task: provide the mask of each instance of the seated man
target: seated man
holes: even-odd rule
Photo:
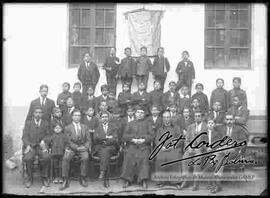
[[[147,181],[150,176],[150,162],[148,158],[150,154],[151,147],[151,143],[153,140],[154,135],[152,131],[152,126],[145,120],[144,115],[144,109],[138,106],[135,114],[136,120],[132,121],[127,124],[123,137],[123,139],[126,143],[127,148],[124,158],[122,173],[120,177],[125,180],[125,184],[124,184],[123,188],[127,188],[133,180],[136,174],[138,183],[142,183],[143,188],[147,188]]]
[[[63,190],[69,187],[69,178],[70,162],[74,155],[78,155],[80,158],[81,163],[80,166],[80,183],[83,187],[87,187],[88,185],[86,180],[89,156],[88,151],[89,151],[91,147],[91,143],[90,134],[87,126],[83,124],[80,123],[81,117],[81,112],[77,109],[73,111],[72,116],[72,123],[66,126],[65,128],[65,132],[67,136],[68,142],[68,147],[65,151],[62,163],[62,174],[64,181],[62,187],[61,186],[59,190]]]
[[[212,119],[215,123],[216,125],[220,125],[224,124],[225,114],[226,113],[222,110],[222,106],[220,101],[215,101],[214,100],[212,109],[209,113],[208,117]]]
[[[48,149],[46,145],[50,136],[50,127],[48,122],[42,119],[43,113],[41,106],[35,106],[33,110],[33,119],[26,122],[23,131],[22,142],[23,140],[23,151],[24,155],[23,159],[26,164],[26,170],[28,178],[24,183],[27,188],[31,187],[33,183],[33,161],[36,155],[38,155],[40,159],[41,167],[41,176],[43,181],[43,185],[47,187],[49,186],[48,179],[48,173],[50,162],[50,156],[48,152]]]
[[[242,105],[242,103],[239,98],[239,96],[235,96],[233,97],[232,106],[228,109],[228,113],[230,113],[234,116],[235,122],[235,124],[239,125],[245,128],[246,128],[246,124],[248,119],[249,113],[248,108],[247,110],[246,106]]]
[[[118,146],[118,136],[117,131],[112,122],[109,122],[109,114],[105,112],[104,111],[101,115],[100,122],[94,134],[94,142],[93,140],[94,145],[93,154],[97,153],[100,159],[100,172],[99,179],[103,179],[108,169],[110,158],[114,153],[116,153]]]

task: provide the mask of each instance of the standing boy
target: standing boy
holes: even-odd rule
[[[218,78],[216,81],[216,85],[217,87],[216,89],[212,91],[210,99],[210,108],[212,108],[214,103],[214,101],[220,101],[221,103],[221,109],[226,112],[228,108],[228,104],[229,100],[228,96],[228,92],[223,88],[224,84],[224,80],[222,78]]]
[[[81,90],[81,86],[80,82],[76,82],[73,87],[74,91],[72,94],[73,102],[74,100],[74,106],[79,109],[82,109],[83,105],[83,98],[82,94],[80,90]]]
[[[92,59],[91,60],[92,56],[91,54],[87,52],[84,54],[84,58],[83,61],[80,65],[77,75],[79,80],[81,81],[83,89],[82,91],[84,96],[86,96],[86,93],[89,87],[89,86],[93,86],[94,90],[96,90],[95,89],[100,77],[100,73],[96,63],[94,63]]]
[[[242,89],[240,88],[241,84],[241,78],[239,77],[234,77],[233,80],[233,89],[229,91],[229,104],[228,108],[232,106],[233,98],[234,96],[238,96],[243,106],[245,106],[247,109],[247,97],[246,92]]]
[[[71,94],[69,90],[70,90],[70,83],[66,82],[64,82],[62,86],[62,93],[59,94],[57,98],[57,106],[58,104],[62,112],[65,110],[66,106],[66,101],[69,96],[70,98],[72,94]]]
[[[203,93],[204,86],[202,85],[204,84],[198,83],[197,83],[195,87],[196,91],[196,93],[192,95],[192,100],[196,99],[195,98],[199,100],[201,112],[202,110],[205,115],[208,113],[209,109],[209,104],[207,95]]]

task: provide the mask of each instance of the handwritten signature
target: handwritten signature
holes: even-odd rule
[[[199,165],[203,162],[198,163],[201,157],[208,155],[204,160],[203,166],[208,162],[213,165],[216,165],[218,160],[214,159],[217,157],[215,153],[219,153],[228,150],[233,150],[237,148],[247,146],[247,141],[245,140],[238,142],[234,140],[227,136],[225,136],[221,139],[217,140],[210,144],[203,140],[197,143],[198,139],[207,134],[205,131],[199,134],[185,146],[184,150],[192,149],[194,151],[197,149],[205,148],[209,151],[199,154],[184,158],[174,160],[161,164],[161,166],[165,166],[173,164],[179,162],[187,160],[196,158],[196,160],[191,161],[188,165]],[[166,150],[172,149],[176,149],[177,146],[180,141],[185,141],[186,139],[184,135],[180,135],[179,137],[172,139],[172,134],[168,131],[160,136],[159,140],[159,144],[154,148],[149,157],[149,161],[155,158],[163,147]],[[241,160],[237,159],[229,161],[230,152],[224,155],[222,159],[214,171],[218,171],[221,167],[221,166],[225,166],[230,164],[245,163],[254,163],[254,160],[247,160],[243,159]]]

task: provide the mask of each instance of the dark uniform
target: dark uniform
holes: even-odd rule
[[[132,76],[136,74],[136,63],[134,59],[130,56],[121,60],[121,64],[120,64],[118,72],[118,76],[120,76],[122,83],[122,85],[127,83],[129,86],[129,87],[131,91],[132,77]]]
[[[181,121],[181,124],[180,124],[183,129],[183,130],[187,131],[187,130],[189,126],[190,125],[194,123],[194,119],[190,116],[184,117],[186,116],[181,115],[181,119],[180,117]]]
[[[232,106],[233,97],[236,96],[238,96],[240,101],[241,101],[241,104],[247,108],[247,97],[246,93],[243,89],[239,88],[239,89],[234,88],[228,92],[228,96],[229,94],[228,99],[229,97],[228,101],[229,99],[228,105],[229,103],[228,108]]]
[[[216,88],[216,89],[212,91],[210,99],[210,109],[214,108],[213,107],[214,102],[219,101],[221,104],[221,109],[226,112],[228,108],[229,104],[229,100],[228,91],[223,88]]]
[[[154,58],[153,65],[151,70],[155,80],[160,82],[161,84],[161,89],[163,92],[164,88],[164,84],[166,80],[167,74],[170,70],[170,65],[168,59],[165,57],[160,57],[158,56]]]
[[[235,118],[235,124],[242,126],[245,128],[246,128],[247,120],[248,122],[249,113],[248,109],[244,106],[242,105],[238,107],[233,105],[234,106],[232,106],[228,109],[228,113],[231,113]]]
[[[182,113],[184,109],[185,108],[190,108],[191,104],[191,98],[188,96],[181,96],[181,94],[177,103],[178,111],[180,113]]]
[[[84,62],[82,62],[79,67],[77,75],[79,80],[81,81],[82,85],[82,90],[83,96],[85,96],[87,95],[87,91],[90,86],[93,86],[94,90],[98,82],[100,77],[100,73],[98,68],[96,64],[93,62],[88,63]],[[89,65],[86,65],[87,64]]]
[[[75,109],[74,105],[73,107],[69,108],[66,109],[63,113],[62,119],[63,125],[64,126],[66,126],[70,124],[71,122],[72,124],[72,114]]]
[[[116,76],[118,72],[119,66],[120,65],[116,63],[116,61],[119,62],[119,58],[115,56],[108,56],[105,61],[104,66],[103,66],[106,71],[106,77],[108,86],[109,84],[109,89],[110,91],[114,91],[115,94],[116,92],[117,81]],[[111,68],[111,70],[108,69]]]
[[[137,180],[140,184],[141,181],[149,179],[150,175],[150,166],[148,156],[149,158],[151,147],[151,142],[153,142],[153,138],[154,136],[152,131],[152,127],[150,126],[146,120],[135,120],[128,123],[123,136],[123,139],[126,143],[126,152],[124,158],[122,173],[120,177],[125,180],[131,182],[133,181],[135,175],[137,175]],[[139,145],[137,145],[131,141],[134,138],[144,138],[145,142]]]
[[[222,111],[215,112],[217,111],[210,111],[209,115],[207,116],[210,118],[214,121],[216,125],[220,125],[224,124],[225,116],[226,113],[225,112],[221,110]]]
[[[136,106],[137,105],[138,105],[142,106],[145,112],[145,116],[148,116],[150,111],[149,109],[150,107],[149,105],[150,101],[150,94],[145,91],[143,91],[141,95],[139,91],[137,91],[133,93],[132,102],[132,104]]]
[[[83,97],[83,103],[82,101],[83,105],[83,110],[86,111],[90,108],[88,107],[93,107],[95,111],[96,114],[98,111],[98,107],[96,103],[96,97],[94,96],[90,98],[88,95],[87,97]]]
[[[70,177],[69,176],[70,164],[71,159],[75,156],[73,155],[79,155],[81,161],[80,170],[80,174],[82,177],[86,177],[87,175],[88,162],[89,158],[88,150],[91,146],[91,141],[88,127],[86,125],[79,123],[80,128],[76,129],[77,127],[75,129],[74,123],[72,123],[65,127],[65,132],[67,136],[68,140],[68,149],[66,149],[64,154],[62,166],[62,176],[66,178]],[[87,148],[87,150],[85,151],[78,151],[77,148],[81,146],[83,146]]]
[[[100,106],[100,105],[102,101],[105,101],[107,104],[108,106],[109,98],[108,96],[104,97],[105,96],[101,95],[97,97],[95,103],[95,104],[97,108],[98,111]]]
[[[162,125],[162,120],[161,116],[153,117],[154,116],[150,116],[147,118],[145,119],[147,120],[149,124],[152,128],[154,134],[154,138],[156,136],[157,132]]]
[[[127,111],[128,105],[130,105],[132,101],[132,98],[133,96],[131,92],[120,92],[118,96],[118,102],[119,106],[121,109],[121,116],[125,116]]]
[[[26,121],[31,121],[32,119],[33,112],[35,108],[35,107],[40,106],[42,107],[43,113],[42,119],[47,121],[49,124],[51,121],[52,111],[55,106],[55,102],[52,100],[48,98],[47,97],[44,105],[41,104],[40,99],[41,98],[36,98],[38,99],[33,100],[30,105],[30,106],[26,119]]]
[[[23,131],[22,142],[23,140],[23,147],[22,152],[24,153],[27,146],[31,146],[32,149],[28,152],[24,154],[23,159],[25,161],[27,174],[30,180],[33,180],[33,161],[35,156],[38,155],[40,159],[41,167],[41,176],[44,178],[48,178],[49,174],[50,158],[50,156],[48,152],[43,152],[39,144],[43,140],[48,146],[48,144],[50,137],[50,128],[49,123],[45,120],[40,120],[40,124],[36,124],[35,120],[34,119],[30,121],[26,121]]]
[[[189,60],[185,61],[186,60],[183,60],[179,62],[176,69],[176,73],[178,74],[178,81],[177,90],[181,89],[184,84],[188,86],[189,90],[189,96],[191,92],[192,80],[195,79],[195,72],[193,64],[193,62]]]
[[[72,98],[74,102],[74,106],[78,109],[82,110],[83,106],[83,97],[81,92],[73,92],[72,94]]]
[[[162,100],[163,94],[162,90],[154,90],[149,93],[150,95],[150,102],[151,106],[155,105],[159,107],[161,110],[162,112],[165,109],[163,105],[163,101]]]
[[[61,111],[63,112],[66,107],[66,100],[70,97],[72,97],[72,95],[69,91],[67,92],[63,92],[59,94],[57,98],[57,102],[56,102],[58,106],[59,106]]]
[[[148,81],[149,75],[150,69],[151,71],[152,65],[151,60],[146,56],[140,56],[136,61],[136,77],[138,85],[139,85],[139,83],[143,82],[146,88],[147,88]]]
[[[180,96],[178,92],[174,92],[168,91],[165,93],[164,94],[162,99],[163,103],[164,108],[165,107],[169,105],[170,104],[176,104],[176,106],[179,100]]]
[[[195,98],[199,100],[199,102],[200,106],[199,106],[201,111],[205,112],[203,113],[208,113],[209,111],[209,104],[207,95],[201,92],[202,93],[196,93],[192,95],[192,102]]]

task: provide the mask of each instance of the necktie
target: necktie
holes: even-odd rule
[[[227,136],[231,136],[231,127],[228,127],[227,134]]]
[[[199,130],[199,125],[196,125],[196,134],[198,134]]]
[[[211,144],[211,131],[209,129],[209,144]]]
[[[42,98],[42,104],[40,105],[44,106],[45,100],[45,98]]]
[[[77,136],[80,136],[81,131],[80,126],[79,124],[76,124],[76,129],[77,127],[76,132],[77,132]]]
[[[105,124],[104,123],[103,128],[105,132],[106,135],[107,133],[107,124]]]

